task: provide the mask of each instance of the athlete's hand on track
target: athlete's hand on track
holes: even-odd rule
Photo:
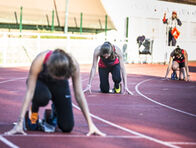
[[[161,80],[169,80],[169,78],[165,77]]]
[[[28,135],[24,132],[23,128],[22,123],[18,123],[13,127],[14,128],[9,131],[4,133],[4,135],[10,135],[19,134]]]
[[[88,91],[89,91],[90,95],[92,93],[91,90],[91,85],[89,83],[86,88],[86,89],[83,90],[84,93]]]
[[[87,136],[94,135],[102,136],[106,136],[106,134],[101,132],[93,123],[90,127],[88,134],[86,134]]]
[[[126,92],[131,95],[135,95],[127,88],[124,89],[124,94],[126,94]]]
[[[187,79],[187,81],[191,81],[190,78],[190,76],[188,76]]]

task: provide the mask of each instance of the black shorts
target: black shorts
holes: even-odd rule
[[[185,62],[181,62],[183,63],[177,63],[179,64],[179,68],[181,68],[185,67]]]

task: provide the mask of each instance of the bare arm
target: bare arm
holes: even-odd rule
[[[172,53],[170,56],[169,63],[166,73],[165,78],[167,79],[169,73],[171,69],[173,61],[173,58]]]
[[[43,54],[41,54],[37,56],[32,63],[32,65],[31,65],[28,77],[27,89],[24,101],[21,112],[20,118],[23,119],[26,111],[31,100],[32,100],[34,93],[35,88],[38,75],[40,72],[42,68],[42,65],[44,58]]]
[[[120,63],[121,74],[122,76],[124,86],[124,90],[128,92],[128,93],[133,95],[133,93],[128,90],[127,83],[127,75],[126,70],[124,65],[123,56],[123,55],[119,47],[115,46],[116,52],[117,55]]]
[[[23,122],[26,111],[33,97],[35,88],[38,75],[42,68],[42,65],[44,58],[45,53],[42,53],[38,55],[34,60],[31,65],[28,77],[27,89],[24,100],[21,111],[18,122],[17,123],[15,127],[11,130],[4,134],[11,135],[17,133],[21,133],[25,134],[23,130]]]
[[[99,53],[100,51],[100,46],[98,46],[95,50],[93,56],[93,63],[91,69],[89,80],[88,84],[91,85],[93,79],[96,72],[97,65]]]
[[[125,87],[127,87],[127,76],[124,64],[123,57],[122,53],[119,47],[115,46],[116,51],[120,64],[121,72],[123,80],[124,86]]]
[[[81,109],[82,112],[88,124],[89,128],[89,133],[86,135],[97,134],[103,136],[106,134],[100,132],[96,127],[93,122],[91,117],[90,114],[86,99],[82,90],[80,74],[79,64],[75,61],[76,70],[72,77],[72,80],[74,92],[75,97],[78,104]]]
[[[185,54],[184,52],[185,60],[185,69],[187,80],[190,80],[189,70],[188,65],[188,55],[186,51],[184,49]]]
[[[83,91],[85,92],[89,91],[91,94],[91,84],[93,79],[96,72],[97,65],[98,59],[98,57],[100,53],[100,47],[102,46],[98,46],[94,51],[93,58],[93,63],[91,68],[89,80],[87,88]]]

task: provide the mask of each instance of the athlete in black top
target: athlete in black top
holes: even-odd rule
[[[85,96],[82,90],[80,75],[79,65],[75,59],[61,49],[57,49],[54,51],[45,51],[39,54],[34,60],[31,65],[28,77],[27,85],[27,89],[24,101],[19,119],[17,123],[12,130],[5,133],[7,135],[11,135],[17,133],[27,134],[23,130],[23,123],[26,112],[30,103],[32,102],[31,108],[29,110],[29,116],[32,125],[37,125],[39,107],[48,105],[49,100],[52,100],[56,110],[58,127],[64,132],[71,132],[73,128],[74,124],[70,91],[68,79],[71,78],[74,92],[76,100],[78,103],[84,116],[87,121],[89,129],[89,133],[86,135],[97,134],[102,136],[106,135],[104,133],[100,132],[94,124],[91,118]]]
[[[170,57],[169,65],[168,66],[165,77],[167,80],[167,77],[171,69],[173,70],[173,74],[171,75],[175,75],[177,76],[176,73],[178,70],[179,72],[179,79],[183,79],[181,77],[181,73],[183,73],[183,78],[185,81],[189,81],[190,79],[188,64],[188,55],[186,51],[187,50],[181,49],[179,46],[171,52]],[[175,78],[178,79],[177,77]]]

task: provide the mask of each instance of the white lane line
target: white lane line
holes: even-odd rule
[[[169,143],[179,145],[196,145],[196,142],[167,142]]]
[[[12,148],[19,148],[19,147],[8,140],[7,139],[0,135],[0,140],[7,145]],[[14,81],[26,79],[26,77],[22,77],[20,78],[16,78],[3,81],[0,82],[0,84]]]
[[[141,137],[154,142],[160,144],[164,145],[171,148],[181,148],[178,146],[176,146],[166,142],[160,140],[149,136],[143,134],[129,129],[116,124],[106,120],[95,115],[91,114],[90,114],[92,117],[107,124],[122,130],[127,132]],[[76,109],[80,110],[80,108],[74,104],[72,102],[72,104]]]
[[[8,146],[12,148],[20,148],[18,146],[7,140],[7,139],[0,135],[0,141],[1,141]]]
[[[8,137],[13,137],[11,136],[16,137],[48,137],[61,138],[65,137],[72,138],[89,138],[88,136],[84,135],[66,135],[50,134],[29,134],[25,135],[19,134],[15,134],[17,135],[12,135]],[[137,136],[115,136],[109,135],[104,137],[100,136],[93,136],[93,138],[109,138],[124,139],[139,139],[143,137]]]
[[[26,79],[28,77],[22,77],[20,78],[16,78],[3,81],[0,82],[0,84],[9,82],[14,81]]]
[[[157,139],[149,136],[147,136],[138,132],[134,131],[131,130],[118,125],[111,122],[103,119],[99,117],[92,114],[90,114],[92,117],[103,122],[112,126],[120,129],[129,133],[139,136],[154,142],[157,143],[173,148],[180,148],[180,147],[173,145],[163,141]],[[17,80],[21,79],[25,79],[23,78],[18,78],[14,79],[9,80],[11,81],[8,80],[3,82],[4,83]],[[80,108],[74,104],[73,105],[76,109],[80,110]],[[87,79],[82,80],[85,81],[89,79]],[[5,139],[5,138],[1,136],[1,137]],[[9,142],[7,139],[6,140]]]
[[[139,86],[144,83],[149,81],[153,79],[147,79],[145,80],[144,80],[138,83],[135,87],[136,92],[141,96],[152,102],[164,107],[178,112],[188,115],[194,117],[196,117],[196,114],[194,114],[180,110],[181,109],[177,109],[173,107],[166,105],[154,100],[151,98],[146,96],[139,91]]]

